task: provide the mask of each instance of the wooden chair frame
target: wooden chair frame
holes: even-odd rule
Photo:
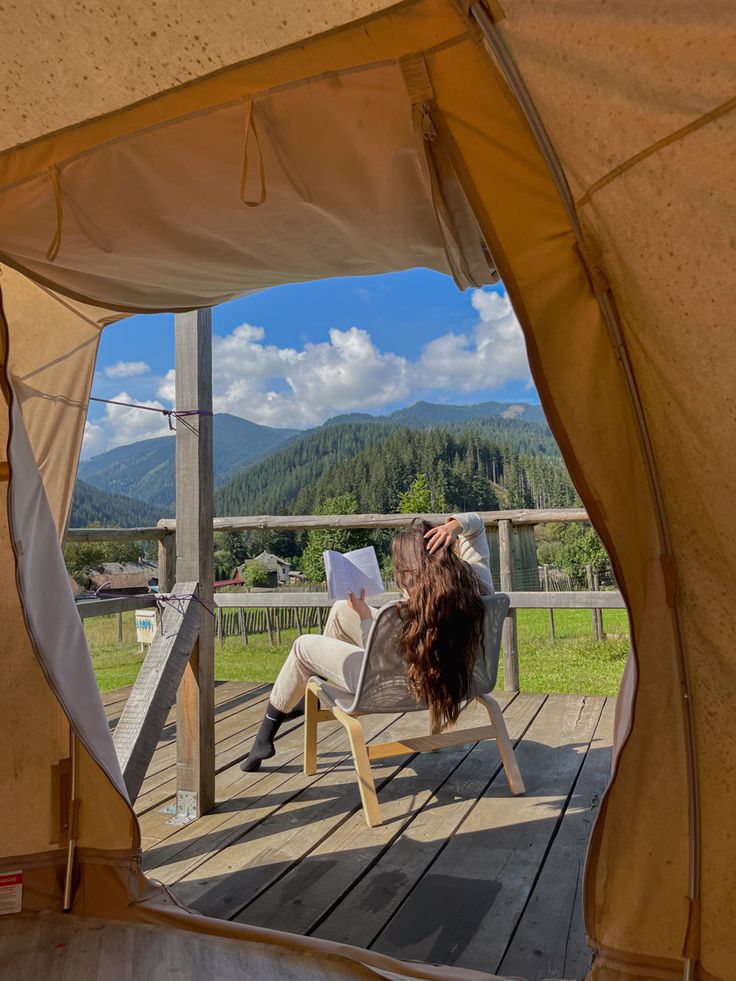
[[[489,725],[458,729],[395,741],[367,745],[359,717],[346,712],[338,706],[319,678],[312,678],[308,683],[305,697],[304,750],[304,774],[313,776],[317,770],[317,732],[319,723],[334,719],[341,723],[347,732],[354,761],[365,819],[370,827],[380,826],[382,822],[371,766],[372,761],[410,753],[436,751],[448,746],[489,739],[496,739],[511,794],[516,795],[524,794],[525,788],[500,705],[490,694],[476,696],[476,700],[484,706],[489,716]]]

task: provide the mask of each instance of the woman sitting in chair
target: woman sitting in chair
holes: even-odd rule
[[[482,642],[484,608],[480,597],[494,592],[484,525],[478,514],[457,514],[437,528],[418,518],[396,536],[392,544],[395,580],[406,598],[398,607],[402,624],[400,644],[405,659],[408,683],[417,700],[428,703],[433,730],[437,731],[455,722],[470,691],[476,654]],[[322,635],[305,634],[297,638],[277,677],[261,727],[241,769],[247,772],[258,770],[262,761],[275,755],[274,738],[283,721],[292,714],[304,696],[308,679],[316,675],[352,692],[356,691],[368,637],[377,610],[366,605],[364,591],[358,596],[351,593],[347,601],[337,601],[332,608]]]

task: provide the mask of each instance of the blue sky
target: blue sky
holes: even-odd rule
[[[329,280],[283,286],[219,306],[213,312],[213,382],[216,411],[227,411],[266,425],[303,428],[345,411],[365,411],[382,414],[420,399],[460,404],[488,400],[538,402],[530,377],[521,331],[502,286],[460,292],[450,278],[425,269],[387,275]],[[92,394],[164,407],[173,406],[174,331],[172,315],[137,316],[108,327],[103,334]],[[166,422],[156,414],[91,403],[83,456],[92,456],[114,446],[167,432]]]

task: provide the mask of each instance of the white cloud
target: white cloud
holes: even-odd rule
[[[260,423],[278,426],[307,426],[317,424],[332,415],[358,408],[379,408],[410,393],[410,367],[406,359],[394,354],[381,352],[373,343],[368,333],[356,327],[344,331],[332,329],[326,342],[305,344],[300,350],[264,343],[265,332],[262,328],[243,323],[227,336],[213,338],[213,382],[215,411],[239,415]],[[174,374],[171,370],[158,390],[161,398],[172,399],[174,387]]]
[[[106,404],[104,416],[86,424],[82,453],[82,458],[86,459],[118,446],[172,433],[166,417],[157,412],[150,412],[140,408],[120,405]],[[116,402],[134,403],[134,406],[147,406],[151,408],[162,409],[168,408],[159,401],[144,400],[133,398],[124,390],[113,397]]]
[[[480,318],[471,335],[448,333],[428,343],[422,350],[419,362],[420,375],[427,388],[447,389],[464,394],[501,387],[511,380],[530,380],[530,373],[522,330],[507,296],[479,289],[472,292],[471,301]]]
[[[144,375],[150,372],[150,366],[144,361],[127,362],[121,361],[117,362],[104,368],[104,374],[109,378],[126,378]]]
[[[108,448],[107,444],[108,438],[107,434],[102,426],[86,421],[85,425],[81,455],[82,459],[87,459],[98,454],[103,452]]]
[[[427,396],[445,402],[477,392],[488,393],[515,380],[532,384],[523,336],[507,296],[479,289],[471,293],[471,303],[479,318],[468,333],[450,332],[426,343],[414,359],[379,350],[367,331],[358,327],[330,330],[326,341],[285,348],[267,342],[264,328],[244,323],[225,336],[213,336],[213,384],[215,412],[228,412],[263,424],[281,427],[304,427],[321,423],[332,415],[355,410],[379,410],[389,405]],[[108,404],[104,418],[88,424],[85,439],[85,457],[122,444],[170,432],[165,418],[153,413]],[[160,381],[157,392],[160,401],[142,402],[152,407],[173,406],[175,398],[175,375],[172,369]],[[120,401],[139,401],[122,392],[115,398]]]

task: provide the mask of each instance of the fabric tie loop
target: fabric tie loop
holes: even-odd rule
[[[60,248],[63,222],[63,210],[59,170],[56,165],[52,165],[49,169],[49,175],[54,195],[56,218],[56,227],[54,236],[50,244],[46,254],[48,260],[54,262]]]
[[[258,207],[266,201],[267,194],[266,189],[264,164],[260,141],[253,114],[253,98],[243,98],[245,113],[245,130],[243,154],[243,163],[240,190],[240,199],[247,207]],[[247,198],[246,193],[246,185],[248,177],[248,157],[249,139],[252,131],[258,160],[258,176],[260,187],[260,193],[257,199]]]

